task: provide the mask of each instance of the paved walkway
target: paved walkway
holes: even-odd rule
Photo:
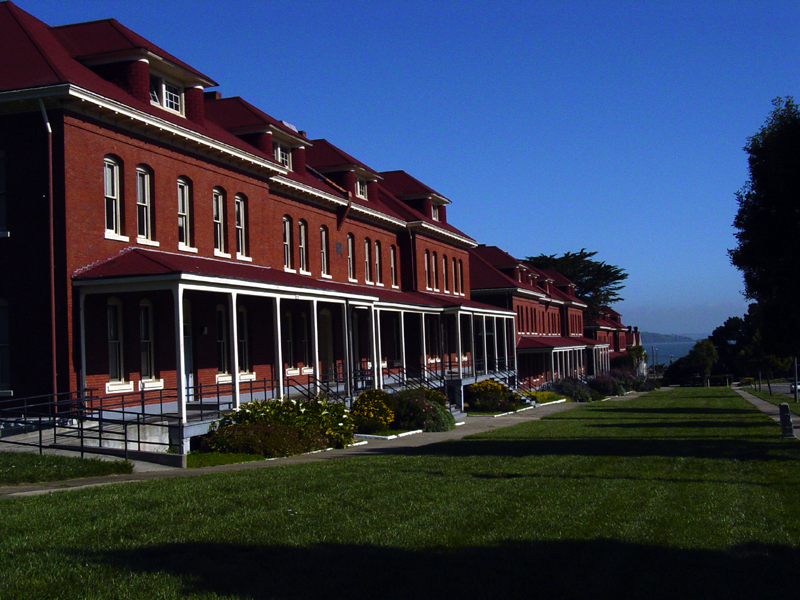
[[[737,388],[733,388],[737,393],[752,404],[762,412],[780,424],[780,411],[779,406],[762,399],[744,390]],[[800,418],[796,415],[792,414],[793,426],[796,437],[800,438]],[[776,395],[776,399],[780,399],[782,403],[792,404],[794,399],[786,396]]]
[[[573,403],[554,403],[500,417],[467,417],[464,424],[448,432],[416,434],[390,440],[369,439],[368,443],[342,449],[277,459],[194,469],[182,469],[131,460],[134,465],[134,474],[118,475],[9,486],[0,486],[0,498],[26,496],[120,483],[154,480],[169,477],[183,477],[214,473],[246,470],[300,463],[324,461],[357,456],[385,454],[401,448],[412,448],[449,440],[457,440],[467,436],[542,418],[547,415],[570,409],[580,405]],[[79,455],[79,453],[59,450],[58,455]],[[639,394],[628,394],[624,399],[631,398]]]

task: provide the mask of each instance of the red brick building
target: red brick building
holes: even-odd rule
[[[470,266],[474,298],[515,312],[515,338],[518,386],[526,388],[538,387],[547,382],[567,377],[583,378],[608,370],[609,345],[605,340],[591,339],[584,336],[584,312],[588,305],[575,295],[574,284],[555,271],[538,269],[527,263],[516,259],[497,247],[481,245],[471,249]]]
[[[325,140],[309,140],[305,133],[238,98],[221,98],[215,81],[111,19],[50,28],[8,1],[0,4],[0,54],[7,58],[0,67],[0,395],[12,398],[90,390],[97,397],[168,406],[183,427],[190,422],[194,404],[213,396],[221,405],[234,406],[248,399],[324,390],[348,399],[360,389],[436,379],[446,384],[456,402],[465,383],[492,376],[508,379],[514,367],[514,312],[471,299],[469,259],[474,240],[448,223],[449,200],[404,172],[379,173]]]

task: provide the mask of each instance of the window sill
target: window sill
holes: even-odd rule
[[[294,269],[288,267],[284,267],[284,272],[291,273],[296,273],[298,272]]]
[[[348,278],[348,282],[353,283],[358,283],[358,279]]]
[[[154,390],[160,390],[164,389],[164,379],[150,379],[148,380],[139,380],[139,391]]]
[[[136,242],[139,244],[147,246],[158,247],[160,246],[160,242],[152,240],[145,238],[137,237]]]
[[[397,285],[392,285],[391,288],[394,289],[398,290],[401,288]]]
[[[364,284],[372,286],[376,284],[375,283],[371,281],[368,280],[364,282],[366,283]]]
[[[215,248],[214,251],[214,255],[215,257],[224,258],[231,258],[231,254],[227,253]]]
[[[306,375],[313,374],[313,367],[303,367],[301,370],[301,374]]]
[[[0,397],[13,397],[13,390],[0,390]]]
[[[198,253],[198,249],[193,247],[187,246],[179,243],[178,247],[179,251],[187,252],[196,254]]]
[[[322,274],[319,276],[323,279],[332,279],[332,276],[328,274]]]
[[[128,393],[134,391],[134,382],[116,381],[113,382],[107,382],[105,386],[105,390],[106,394],[121,393]]]
[[[296,376],[300,374],[300,369],[296,368],[287,368],[286,371],[286,376]]]
[[[299,274],[309,276],[310,276],[313,274],[309,271],[301,269],[299,272]]]
[[[232,375],[225,373],[217,373],[214,381],[218,384],[224,384],[232,382]]]
[[[129,242],[130,240],[128,236],[123,236],[114,232],[109,230],[105,230],[104,235],[105,239],[113,240],[114,241]]]
[[[256,373],[254,372],[240,372],[238,378],[240,382],[256,381]]]
[[[10,235],[10,231],[0,231],[0,238],[9,238],[11,234]]]
[[[236,259],[241,261],[248,262],[252,262],[253,258],[239,253],[236,254]]]
[[[383,283],[376,283],[375,285],[379,287],[385,287]]]

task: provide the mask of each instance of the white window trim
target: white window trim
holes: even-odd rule
[[[137,237],[136,242],[138,244],[153,247],[158,247],[160,246],[160,242],[153,240],[145,238],[139,237]]]
[[[257,377],[255,372],[240,372],[239,375],[239,381],[243,382],[254,381],[255,381]]]
[[[286,376],[295,376],[300,375],[300,369],[298,368],[293,368],[287,367],[285,371]]]
[[[178,248],[181,251],[192,253],[198,253],[198,249],[194,247],[184,245],[179,243]]]
[[[185,88],[175,81],[156,74],[150,74],[150,88],[149,92],[151,105],[159,107],[174,114],[184,116],[185,112]],[[178,110],[168,105],[167,96],[167,87],[168,85],[174,88],[178,91],[177,95],[179,104],[180,105]],[[156,93],[158,100],[154,100],[152,95],[154,80],[157,86]]]
[[[277,140],[273,140],[273,156],[274,160],[288,169],[292,171],[292,155],[291,148],[286,144]]]
[[[121,235],[109,230],[105,230],[104,234],[104,238],[109,240],[125,242],[129,242],[130,240],[128,236]]]
[[[215,248],[214,255],[230,258],[230,254],[226,252],[225,225],[225,194],[221,189],[215,188],[212,192],[212,214],[214,229],[214,240]],[[219,230],[219,236],[216,234]]]
[[[325,275],[324,273],[319,276],[323,279],[333,279],[332,275],[326,274]]]
[[[185,221],[184,233],[187,243],[179,241],[178,249],[183,249],[192,248],[191,243],[192,238],[191,215],[191,186],[187,179],[181,177],[177,179],[178,218],[179,224],[182,216]],[[183,210],[181,210],[181,198],[183,197],[184,203]]]
[[[104,202],[103,211],[104,229],[107,239],[115,239],[121,241],[129,241],[128,237],[122,235],[122,215],[123,203],[121,195],[120,183],[121,175],[121,165],[116,159],[106,156],[103,162],[103,170]],[[113,200],[114,210],[114,221],[112,229],[108,227],[108,208],[109,200]],[[109,193],[109,173],[111,173],[113,189],[113,195]],[[109,167],[114,167],[110,170],[109,171]]]
[[[164,389],[164,379],[145,379],[138,382],[138,391],[159,390]]]
[[[236,257],[240,259],[248,256],[247,239],[247,198],[240,194],[236,194],[234,198],[236,239],[237,250]]]
[[[229,259],[233,256],[229,253],[225,252],[223,252],[215,248],[214,251],[214,257],[225,258]]]
[[[305,375],[312,374],[313,372],[313,367],[307,367],[305,366],[301,368],[301,374]]]
[[[364,200],[368,200],[368,182],[365,180],[357,177],[355,185],[355,193],[356,197]]]
[[[128,393],[134,391],[134,382],[130,381],[117,381],[111,382],[112,381],[105,383],[105,390],[107,394],[122,393]]]
[[[245,255],[243,255],[237,252],[236,257],[236,259],[242,261],[247,262],[251,262],[253,261],[252,257]]]
[[[223,384],[232,383],[232,375],[230,374],[217,373],[215,379],[215,383],[219,384]]]

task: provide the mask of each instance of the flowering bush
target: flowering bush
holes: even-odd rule
[[[481,412],[506,412],[518,409],[521,405],[519,397],[506,386],[496,381],[487,379],[464,387],[465,393],[465,398],[468,405],[468,411]]]
[[[539,404],[544,404],[558,400],[563,399],[565,396],[549,391],[523,391],[522,395],[527,398],[532,402],[535,402]]]
[[[363,392],[354,402],[350,410],[350,414],[360,433],[369,433],[387,429],[394,420],[395,416],[393,399],[388,393],[382,390],[374,389]]]
[[[392,427],[398,429],[421,429],[426,432],[447,431],[455,427],[455,421],[449,410],[442,404],[429,398],[428,392],[434,392],[434,397],[445,397],[442,393],[424,388],[402,390],[394,394],[395,418]]]
[[[589,387],[599,393],[602,397],[617,396],[624,395],[625,391],[621,383],[614,378],[610,373],[601,373],[589,381]]]
[[[266,456],[285,456],[329,446],[342,447],[352,444],[354,423],[342,404],[329,400],[325,395],[309,400],[284,399],[280,400],[257,400],[244,404],[238,409],[229,413],[212,425],[203,445],[206,449],[223,452],[242,452],[241,447],[263,448]]]

